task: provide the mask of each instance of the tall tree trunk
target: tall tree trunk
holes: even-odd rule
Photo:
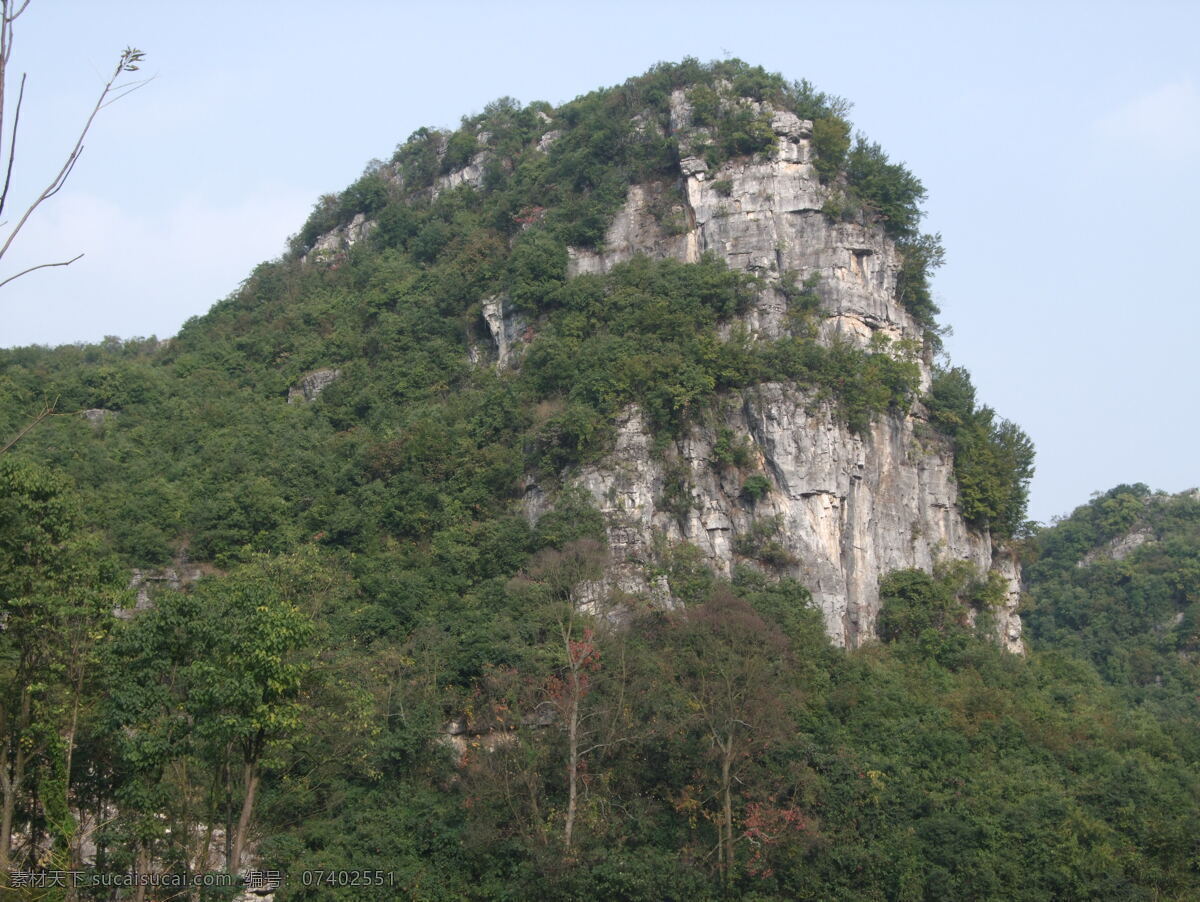
[[[0,787],[3,793],[2,806],[0,810],[0,869],[9,869],[11,861],[11,844],[16,803],[23,784],[25,764],[25,753],[18,743],[11,765],[6,761],[0,774]]]
[[[9,774],[7,766],[4,766],[4,772],[0,777],[3,792],[2,811],[0,815],[0,869],[8,870],[10,863],[10,850],[13,818],[15,807],[15,797],[19,787],[15,785]]]
[[[198,858],[194,869],[196,873],[203,873],[211,870],[209,853],[215,828],[214,817],[210,817],[202,836],[202,847],[197,851]],[[190,898],[195,902],[200,899],[200,890],[197,886],[192,891]]]
[[[107,853],[107,843],[105,839],[105,831],[100,829],[104,823],[104,819],[107,814],[107,809],[104,802],[104,796],[98,793],[97,798],[95,820],[96,842],[96,850],[93,868],[97,873],[106,871]]]
[[[240,870],[240,859],[245,846],[246,838],[252,815],[254,800],[259,778],[255,767],[256,762],[252,759],[246,762],[244,770],[244,778],[245,792],[232,850],[232,865],[234,874]]]
[[[29,822],[28,855],[28,864],[30,868],[34,867],[41,856],[39,850],[42,843],[43,833],[42,824],[45,820],[32,817]],[[35,777],[31,788],[29,802],[29,810],[31,814],[41,811],[45,814],[45,808],[41,801],[39,794],[39,784]]]
[[[568,773],[569,795],[564,831],[564,848],[569,851],[572,844],[573,827],[576,815],[579,754],[578,753],[579,741],[578,736],[580,691],[578,673],[573,667],[572,674],[572,684],[568,730],[569,736],[569,750]]]
[[[80,706],[80,697],[82,693],[81,685],[74,686],[74,696],[71,719],[66,738],[65,760],[66,780],[65,792],[69,792],[70,787],[73,753],[77,731],[78,718]]]
[[[224,838],[225,852],[225,869],[227,873],[235,873],[232,854],[233,829],[232,814],[232,781],[229,760],[229,750],[227,746],[224,765],[225,802],[224,806],[225,818],[225,834]]]
[[[11,760],[7,754],[0,775],[0,786],[3,792],[2,808],[0,812],[0,868],[9,869],[11,861],[11,843],[16,804],[24,783],[25,771],[29,756],[21,740],[32,719],[32,700],[27,688],[28,683],[23,675],[27,672],[27,660],[23,659],[17,674],[22,686],[20,697],[19,720],[10,726],[6,711],[3,719],[4,725],[10,729],[6,732],[12,736],[11,747]]]
[[[150,865],[150,858],[148,846],[144,843],[140,846],[136,861],[136,871],[142,875],[149,873]],[[146,892],[146,886],[141,883],[135,888],[134,902],[145,902]]]
[[[723,748],[722,765],[722,791],[723,813],[721,828],[724,835],[723,850],[725,857],[723,864],[726,884],[732,879],[734,864],[734,850],[732,828],[731,769],[733,745],[732,740],[728,740],[727,745]]]
[[[73,753],[76,741],[85,673],[84,667],[77,659],[82,656],[77,654],[75,678],[72,682],[72,710],[70,722],[65,740],[65,772],[63,793],[69,812],[70,808],[70,791],[72,776]],[[77,828],[67,843],[68,870],[81,870],[82,848],[86,833],[80,828],[84,824],[83,811],[81,806]],[[73,902],[78,899],[78,892],[72,887],[67,890],[67,902]]]
[[[206,825],[203,842],[195,868],[195,872],[208,872],[213,870],[211,856],[211,849],[213,837],[220,813],[220,793],[222,771],[216,770],[213,775],[213,779],[209,789],[204,818]]]

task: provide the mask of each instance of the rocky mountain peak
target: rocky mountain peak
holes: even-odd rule
[[[811,591],[836,642],[852,646],[875,636],[879,581],[890,571],[964,559],[982,574],[996,570],[1009,588],[995,618],[998,640],[1020,651],[1019,567],[978,524],[970,525],[960,511],[954,442],[932,424],[921,400],[932,388],[935,335],[925,279],[941,250],[916,232],[921,184],[863,140],[852,148],[840,102],[798,85],[748,83],[737,70],[659,84],[638,80],[600,94],[607,119],[588,119],[590,95],[560,109],[504,103],[453,133],[419,133],[371,177],[421,204],[440,204],[455,191],[494,196],[529,178],[546,180],[538,202],[510,202],[516,230],[509,245],[552,234],[565,250],[565,278],[602,277],[639,258],[694,264],[709,258],[754,278],[753,303],[717,328],[721,337],[761,344],[805,338],[830,349],[850,348],[911,363],[916,374],[910,401],[852,428],[830,394],[783,378],[718,393],[685,432],[664,443],[637,403],[628,403],[612,421],[614,442],[604,455],[551,480],[585,489],[603,515],[613,560],[606,584],[668,604],[676,600],[662,570],[671,547],[692,546],[721,575],[747,565],[798,579]],[[501,289],[479,300],[481,342],[471,343],[470,359],[512,371],[541,330],[538,312]],[[358,209],[310,243],[309,260],[336,260],[377,226]],[[544,477],[525,477],[527,513],[533,521],[554,503]],[[882,177],[905,199],[890,206],[869,192]],[[741,465],[730,466],[722,449],[732,445],[746,449]],[[587,219],[604,195],[603,220]],[[602,231],[580,223],[603,221]],[[748,479],[760,488],[747,495]]]

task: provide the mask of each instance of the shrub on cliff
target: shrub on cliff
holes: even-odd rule
[[[954,445],[954,466],[958,489],[958,506],[964,517],[976,527],[990,529],[995,537],[1012,537],[1023,524],[1028,496],[1028,486],[1033,474],[1034,449],[1031,440],[1019,427],[1009,421],[997,418],[993,408],[976,405],[974,388],[966,369],[956,367],[936,370],[927,402],[933,423],[952,438]]]

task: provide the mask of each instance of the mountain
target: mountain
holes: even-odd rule
[[[500,99],[450,132],[421,129],[342,193],[322,198],[285,252],[173,338],[0,351],[0,430],[16,436],[48,402],[57,409],[0,456],[0,671],[6,708],[3,846],[8,862],[180,873],[274,869],[288,875],[276,898],[975,899],[1190,898],[1193,894],[1198,780],[1186,556],[1129,596],[1104,554],[1124,568],[1155,567],[1147,530],[1189,548],[1187,504],[1117,496],[1114,524],[1037,530],[1022,520],[1034,453],[1025,433],[979,402],[964,368],[934,365],[940,334],[928,278],[942,258],[939,237],[920,232],[922,183],[850,127],[846,102],[744,63],[682,61],[557,106]],[[1109,630],[1113,610],[1145,608]]]
[[[1006,583],[1005,597],[993,613],[999,641],[1020,651],[1019,572],[1014,558],[995,547],[988,527],[997,519],[960,508],[954,433],[923,404],[933,384],[932,349],[937,343],[925,272],[939,254],[936,237],[918,235],[920,183],[863,140],[851,150],[837,101],[733,65],[708,71],[666,70],[607,94],[603,121],[590,119],[592,99],[581,100],[552,116],[499,104],[452,135],[420,134],[341,198],[327,200],[313,219],[334,227],[317,236],[311,220],[295,247],[309,266],[337,267],[363,239],[378,242],[397,214],[386,203],[437,207],[469,187],[492,216],[502,216],[514,253],[537,246],[555,259],[543,278],[565,279],[599,287],[655,270],[652,260],[719,266],[750,277],[734,310],[719,311],[702,340],[724,343],[719,353],[774,357],[763,367],[699,372],[662,414],[651,411],[634,390],[603,404],[613,422],[602,449],[575,471],[526,472],[522,505],[531,520],[552,507],[555,487],[583,487],[603,516],[612,559],[605,586],[670,605],[674,593],[662,574],[666,554],[684,543],[697,547],[703,562],[727,578],[743,563],[796,577],[812,592],[835,642],[852,645],[875,637],[879,578],[894,570],[968,559],[982,575],[994,569]],[[568,300],[559,289],[524,285],[524,273],[510,268],[468,307],[469,357],[508,372],[530,351],[535,366],[555,351]],[[1019,518],[1033,455],[1025,450],[1025,460],[1005,473],[999,541]],[[611,185],[612,196],[582,224],[562,210],[590,204]],[[578,189],[561,197],[561,182],[539,183],[540,173],[563,167]],[[589,389],[558,380],[559,397],[571,402]],[[845,382],[864,377],[879,383],[858,393]],[[619,324],[591,322],[593,341]],[[511,132],[523,113],[525,132],[515,144]],[[644,333],[647,324],[631,321],[619,327]],[[610,121],[614,107],[629,121]]]
[[[441,514],[440,500],[408,523],[394,488],[405,468],[392,458],[434,419],[451,417],[454,430],[476,414],[431,400],[445,387],[487,407],[481,393],[500,392],[506,406],[490,406],[502,433],[468,438],[512,468],[492,475],[487,506],[536,520],[565,491],[581,487],[601,513],[612,558],[605,585],[670,604],[665,553],[686,543],[725,578],[741,564],[795,577],[812,592],[835,642],[852,646],[875,636],[879,578],[894,570],[968,559],[982,577],[994,570],[1008,586],[992,614],[1000,641],[1021,648],[1017,562],[997,547],[1020,523],[1033,456],[1027,437],[976,402],[964,370],[933,371],[937,336],[927,279],[941,252],[937,237],[919,234],[921,183],[865,139],[852,144],[841,101],[735,63],[705,67],[688,62],[561,107],[499,101],[451,134],[422,130],[340,195],[323,198],[284,259],[258,268],[240,291],[160,348],[106,352],[147,355],[148,368],[108,363],[71,384],[30,371],[15,392],[33,401],[45,376],[64,407],[122,411],[111,431],[127,433],[157,397],[146,382],[163,379],[188,408],[201,380],[214,381],[203,403],[227,404],[231,389],[246,395],[233,419],[252,407],[263,424],[300,420],[314,443],[347,442],[372,461],[348,477],[355,485],[289,485],[292,474],[255,472],[259,484],[234,490],[246,467],[211,486],[181,471],[177,448],[135,491],[154,485],[157,511],[117,545],[137,567],[165,561],[182,547],[197,561],[288,547],[302,532],[343,547],[367,549],[387,536],[423,534],[409,524]],[[228,419],[201,422],[174,409],[154,421],[198,447],[222,446]],[[229,437],[242,456],[294,457],[253,429]],[[189,470],[228,470],[231,453],[182,451]],[[313,413],[283,410],[285,401],[314,400]],[[308,453],[292,469],[320,470]]]

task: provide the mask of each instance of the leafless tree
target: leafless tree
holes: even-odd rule
[[[84,149],[84,141],[100,111],[145,84],[145,80],[131,82],[122,80],[122,76],[137,71],[145,54],[141,51],[128,46],[121,54],[78,133],[75,141],[58,171],[15,219],[0,221],[0,262],[4,258],[18,235],[38,208],[61,190],[70,176]],[[0,189],[0,217],[4,214],[11,188],[18,142],[20,121],[27,75],[22,73],[13,106],[11,127],[6,120],[9,109],[9,68],[13,46],[13,24],[28,8],[31,0],[0,0],[0,168],[3,172],[3,183]],[[0,279],[0,287],[35,270],[69,265],[82,257],[81,253],[69,259],[37,264]],[[2,145],[6,130],[8,139],[6,149]]]
[[[545,550],[536,557],[530,570],[534,579],[540,581],[553,606],[563,653],[563,676],[555,678],[549,690],[551,700],[566,728],[568,736],[567,780],[569,795],[563,830],[563,847],[571,850],[577,810],[581,762],[589,751],[580,747],[584,737],[582,705],[590,687],[591,674],[600,666],[598,653],[590,627],[579,631],[581,615],[577,593],[584,584],[601,576],[607,556],[605,548],[594,540],[583,539],[569,544],[561,551]]]
[[[676,645],[669,665],[674,682],[688,700],[683,720],[708,738],[710,764],[715,771],[716,792],[705,803],[715,801],[717,810],[709,814],[717,827],[716,858],[726,886],[731,882],[736,867],[734,802],[745,769],[753,763],[758,753],[791,730],[785,685],[780,677],[780,667],[788,642],[778,630],[764,621],[751,606],[722,586],[703,605],[687,610],[677,622]]]
[[[127,81],[121,77],[136,71],[145,54],[141,51],[128,46],[121,54],[78,133],[61,166],[46,185],[13,220],[3,219],[12,187],[21,116],[26,84],[26,74],[22,73],[12,108],[11,125],[7,121],[10,105],[9,67],[12,56],[14,23],[27,9],[32,0],[0,0],[0,170],[3,180],[0,189],[0,264],[19,234],[39,207],[63,188],[84,150],[84,141],[100,111],[145,84],[147,80]],[[36,425],[56,412],[53,403],[44,406],[16,436],[0,446],[0,455],[8,451]],[[0,278],[0,287],[39,269],[67,266],[81,258],[84,254],[80,253],[69,259],[40,263]]]

